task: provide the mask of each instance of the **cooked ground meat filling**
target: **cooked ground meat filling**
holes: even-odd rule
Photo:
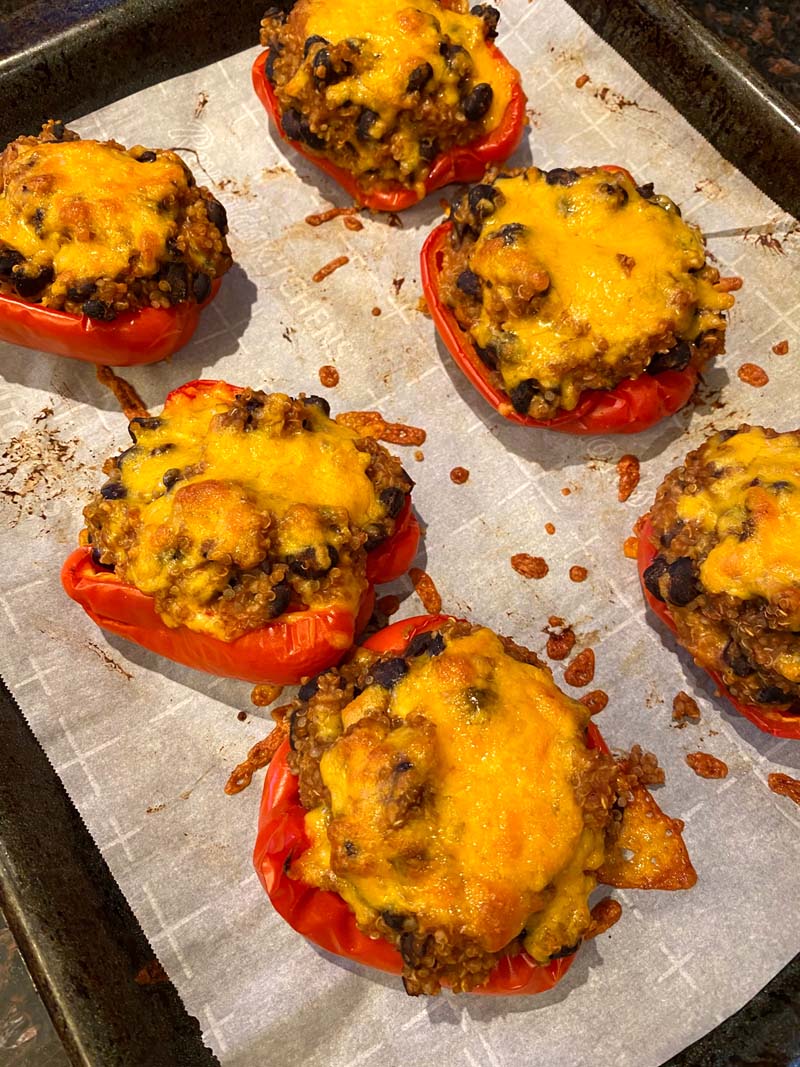
[[[699,664],[718,673],[731,694],[748,704],[775,705],[800,714],[800,431],[782,433],[747,425],[718,433],[688,455],[684,465],[670,473],[660,487],[650,514],[658,555],[643,576],[649,592],[668,605],[681,641]]]
[[[94,560],[155,599],[155,608],[168,626],[185,626],[229,641],[288,611],[345,606],[356,612],[367,585],[365,569],[367,551],[393,533],[412,483],[398,460],[371,438],[365,438],[329,419],[327,401],[313,397],[298,399],[246,389],[236,393],[222,382],[192,399],[178,393],[159,417],[133,419],[129,426],[134,445],[104,467],[109,479],[85,510],[87,542],[94,546]]]
[[[697,228],[683,221],[673,201],[653,193],[652,186],[636,187],[627,175],[598,168],[557,169],[546,172],[533,167],[492,174],[458,198],[451,207],[452,235],[445,252],[441,285],[442,301],[452,309],[498,388],[506,392],[516,412],[545,419],[575,408],[584,389],[610,389],[624,379],[693,365],[700,370],[708,358],[724,350],[725,310],[733,305],[733,296],[718,289],[719,272],[706,263],[703,239]]]
[[[501,956],[525,951],[540,964],[575,948],[590,925],[588,900],[610,843],[619,833],[620,810],[631,788],[664,779],[653,755],[622,758],[620,762],[585,743],[589,710],[557,689],[549,669],[531,652],[483,628],[452,622],[414,638],[403,656],[379,655],[360,648],[345,665],[304,684],[291,714],[289,767],[297,774],[310,845],[292,864],[289,875],[321,889],[336,891],[349,905],[362,932],[396,944],[404,961],[404,983],[409,994],[436,993],[443,982],[460,992],[482,985]]]
[[[122,313],[146,307],[163,308],[184,301],[203,302],[210,294],[212,281],[231,267],[225,210],[206,189],[197,186],[191,172],[174,151],[126,148],[113,141],[82,140],[60,122],[50,121],[38,137],[22,137],[9,144],[0,156],[0,294],[15,296],[47,307],[109,321]]]
[[[500,65],[486,44],[496,36],[497,10],[480,4],[470,13],[466,0],[362,0],[358,5],[342,0],[299,0],[271,8],[262,22],[261,41],[270,50],[265,70],[282,108],[282,123],[286,134],[355,175],[364,188],[399,182],[424,194],[424,183],[434,159],[454,146],[473,142],[498,126],[508,106],[516,74],[505,64]]]

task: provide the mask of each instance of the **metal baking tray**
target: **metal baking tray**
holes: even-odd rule
[[[172,983],[159,970],[154,952],[61,783],[8,690],[0,685],[0,905],[72,1062],[83,1067],[204,1067],[218,1062],[202,1041],[199,1024],[187,1014]],[[74,118],[147,86],[220,59],[254,44],[265,0],[204,0],[71,0],[0,0],[0,144],[37,129],[47,117]],[[568,0],[576,11],[727,158],[790,214],[800,217],[800,113],[676,3],[665,0]],[[663,1067],[784,1067],[800,1058],[800,955],[740,1011]]]

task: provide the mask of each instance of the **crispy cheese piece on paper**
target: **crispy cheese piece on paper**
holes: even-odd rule
[[[598,871],[598,881],[609,886],[625,889],[629,888],[675,890],[691,888],[696,882],[697,877],[681,835],[684,824],[681,820],[672,819],[662,811],[648,790],[639,784],[632,788],[632,796],[624,810],[620,834],[612,846],[608,849],[605,862]]]

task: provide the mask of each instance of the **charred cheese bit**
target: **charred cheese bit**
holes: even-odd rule
[[[347,708],[344,720],[350,727],[324,754],[319,765],[331,804],[309,812],[305,825],[312,845],[294,864],[292,874],[309,883],[337,891],[349,904],[363,927],[382,912],[417,916],[427,929],[454,929],[494,953],[527,929],[526,948],[535,959],[545,960],[566,945],[576,944],[589,922],[587,899],[596,882],[593,872],[603,860],[603,834],[586,826],[575,787],[590,758],[585,742],[586,709],[560,692],[546,670],[511,658],[492,631],[479,629],[466,636],[449,637],[443,654],[412,659],[407,673],[390,692],[380,689],[388,715],[404,724],[392,730],[376,714],[374,685]]]
[[[173,214],[159,206],[186,187],[186,170],[177,155],[164,153],[151,163],[142,164],[117,144],[78,140],[69,142],[20,145],[15,165],[8,168],[0,206],[0,238],[30,260],[44,252],[56,273],[73,279],[111,277],[126,273],[134,260],[134,273],[142,278],[156,273],[168,239],[176,230]]]
[[[293,581],[293,598],[312,610],[338,604],[356,611],[366,584],[364,542],[368,532],[386,522],[386,512],[368,472],[373,456],[357,448],[358,434],[328,418],[319,407],[295,401],[282,394],[244,393],[235,398],[231,388],[221,384],[189,399],[179,393],[172,396],[162,416],[131,423],[136,443],[117,463],[110,482],[100,493],[106,498],[86,509],[94,544],[113,561],[117,575],[155,599],[157,609],[168,626],[186,625],[228,640],[267,621],[277,594],[274,587]],[[235,585],[244,599],[238,618],[225,607]]]
[[[719,539],[699,567],[702,584],[710,593],[726,593],[741,600],[764,599],[774,601],[788,590],[800,591],[800,437],[791,432],[768,438],[760,427],[753,427],[724,441],[718,435],[705,444],[705,461],[720,472],[696,493],[679,497],[678,516],[686,522],[694,522]],[[798,669],[787,660],[787,677],[800,676]],[[800,626],[800,605],[798,601],[795,616]]]
[[[473,188],[465,199],[472,216],[468,225],[474,229],[477,217],[480,231],[468,252],[466,278],[459,278],[458,287],[478,298],[481,305],[467,328],[479,347],[494,352],[506,392],[530,383],[531,393],[568,411],[574,408],[585,388],[607,388],[623,378],[639,375],[655,352],[665,352],[681,341],[694,342],[708,332],[724,330],[723,312],[734,303],[731,294],[716,290],[717,272],[705,267],[704,239],[697,228],[683,221],[674,205],[665,197],[644,198],[628,176],[601,169],[544,172],[532,167]],[[520,405],[517,410],[527,410],[529,398]]]

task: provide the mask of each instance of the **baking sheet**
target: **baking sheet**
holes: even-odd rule
[[[505,1],[500,44],[523,74],[532,125],[515,161],[548,166],[618,162],[678,201],[689,218],[702,222],[721,267],[746,279],[730,321],[728,352],[708,374],[701,403],[636,438],[577,439],[512,426],[488,409],[455,369],[419,310],[418,248],[440,214],[437,197],[402,216],[402,229],[368,217],[363,232],[351,233],[338,221],[311,229],[303,217],[345,199],[311,164],[277,144],[249,84],[255,49],[135,95],[74,124],[82,135],[194,149],[186,158],[228,208],[236,267],[204,316],[194,342],[169,363],[124,373],[154,409],[173,386],[201,375],[290,392],[326,392],[335,410],[379,407],[388,418],[426,427],[423,462],[403,451],[427,533],[420,561],[434,576],[448,610],[481,621],[541,651],[548,615],[564,616],[597,655],[596,685],[612,696],[598,723],[612,745],[642,744],[657,752],[669,775],[658,801],[682,819],[700,882],[690,894],[620,893],[624,917],[608,934],[582,949],[566,979],[552,992],[535,998],[406,998],[396,980],[335,959],[310,947],[273,914],[250,864],[261,782],[233,799],[221,792],[228,773],[266,728],[257,712],[240,723],[250,687],[193,673],[101,633],[61,592],[57,573],[80,528],[80,508],[100,482],[102,460],[126,442],[125,420],[88,367],[1,345],[0,409],[7,443],[0,466],[4,568],[0,574],[1,668],[179,991],[223,1064],[418,1065],[449,1060],[467,1064],[659,1064],[744,1004],[800,947],[787,919],[798,906],[798,808],[767,790],[766,773],[800,768],[800,744],[769,738],[730,712],[672,641],[645,621],[633,562],[623,559],[621,544],[663,477],[710,428],[752,419],[785,430],[797,424],[792,395],[800,346],[799,236],[790,220],[718,155],[559,0]],[[627,504],[617,502],[615,460],[631,450],[642,460],[642,482]],[[671,728],[671,699],[680,688],[697,696],[704,715],[700,727]],[[724,781],[700,781],[684,763],[684,754],[709,750],[731,767]],[[510,568],[509,557],[520,550],[547,558],[551,572],[541,581],[525,581]],[[771,382],[759,391],[739,381],[735,369],[746,360],[766,368]],[[319,267],[343,253],[351,262],[321,284],[309,280]],[[335,363],[342,379],[333,391],[319,387],[318,367]],[[406,581],[400,581],[403,615],[422,610]],[[587,565],[590,578],[578,586],[567,579],[571,564]],[[447,475],[456,464],[470,469],[467,485],[454,485]],[[782,339],[791,345],[787,357],[770,353]]]

